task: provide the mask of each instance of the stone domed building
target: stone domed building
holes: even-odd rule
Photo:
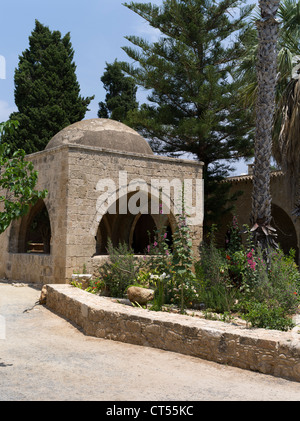
[[[153,232],[161,223],[165,226],[170,239],[176,226],[176,201],[178,197],[178,191],[182,185],[189,185],[188,196],[195,212],[196,216],[191,223],[194,250],[197,251],[202,238],[203,206],[202,164],[194,161],[170,158],[155,155],[146,140],[135,131],[121,123],[106,119],[92,119],[81,121],[64,128],[50,140],[45,150],[27,156],[39,173],[37,190],[48,189],[48,194],[45,200],[40,200],[25,217],[13,222],[7,231],[0,235],[0,276],[9,280],[17,280],[36,283],[64,283],[69,281],[74,271],[81,271],[83,267],[90,273],[105,259],[107,242],[110,237],[114,245],[124,241],[133,248],[136,254],[143,254],[149,241],[148,232]],[[159,198],[163,206],[164,212],[159,212]]]
[[[91,119],[89,120],[84,120],[73,124],[65,128],[55,135],[49,142],[45,149],[47,150],[64,145],[71,145],[87,146],[91,147],[109,149],[120,152],[135,153],[146,155],[153,155],[153,152],[145,139],[140,136],[137,132],[122,123],[108,119]]]

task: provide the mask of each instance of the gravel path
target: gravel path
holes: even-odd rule
[[[0,401],[85,401],[90,400],[109,401],[257,401],[300,400],[300,383],[293,382],[261,374],[225,366],[191,357],[155,349],[116,342],[86,336],[72,324],[40,305],[35,305],[40,295],[40,289],[32,286],[0,282],[0,321],[5,321],[5,337],[0,340]]]

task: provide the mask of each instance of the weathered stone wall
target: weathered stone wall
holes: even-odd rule
[[[28,283],[33,283],[54,282],[55,279],[54,274],[54,259],[52,255],[34,254],[16,253],[9,255],[9,261],[6,266],[7,270],[6,275],[12,280],[16,280]]]
[[[175,179],[202,179],[202,164],[193,161],[181,160],[168,158],[106,150],[93,147],[86,147],[70,145],[63,145],[58,147],[33,154],[27,157],[34,165],[39,174],[37,186],[37,190],[48,189],[48,194],[44,202],[48,211],[51,227],[51,248],[50,255],[41,255],[34,253],[20,253],[19,240],[26,226],[26,217],[12,223],[10,228],[0,236],[0,276],[7,279],[41,283],[64,283],[69,281],[74,271],[80,272],[84,266],[88,272],[92,272],[95,265],[96,242],[95,238],[101,217],[97,212],[97,199],[102,192],[97,190],[97,183],[101,180],[109,178],[118,183],[119,179],[119,171],[127,171],[128,183],[133,179],[141,178],[150,186],[152,178]],[[202,238],[202,222],[193,228],[193,241],[196,252]],[[203,202],[201,202],[201,211],[203,214]]]
[[[272,172],[270,186],[272,201],[272,217],[273,215],[272,226],[277,229],[278,239],[280,244],[286,252],[292,247],[296,249],[296,255],[299,263],[300,233],[300,222],[299,218],[295,218],[291,215],[293,207],[292,198],[289,197],[288,192],[286,188],[284,176],[281,172]],[[250,219],[252,203],[252,174],[229,178],[225,181],[231,183],[230,195],[241,191],[244,193],[233,203],[235,208],[233,213],[238,217],[239,224],[242,226],[243,224],[250,225]],[[220,245],[224,245],[225,235],[228,225],[231,221],[232,215],[228,215],[222,222],[222,227],[218,234],[218,238]]]
[[[124,153],[119,153],[115,151],[100,150],[96,148],[70,146],[69,153],[69,174],[67,230],[67,276],[71,276],[73,270],[79,270],[85,265],[90,273],[96,261],[92,259],[96,251],[96,244],[95,239],[101,215],[97,214],[97,199],[103,192],[96,189],[98,181],[108,178],[114,181],[119,188],[119,171],[126,171],[128,184],[132,180],[140,178],[145,181],[149,187],[150,193],[151,180],[160,178],[172,180],[176,177],[180,180],[202,178],[202,165],[193,161],[181,160],[153,156]],[[193,238],[195,252],[202,240],[202,225],[193,227]]]
[[[69,285],[44,285],[42,294],[44,299],[46,295],[46,306],[82,328],[85,334],[102,338],[139,345],[163,349],[245,369],[256,371],[300,382],[300,348],[298,331],[284,332],[260,329],[250,329],[239,327],[226,323],[164,312],[155,312],[116,303],[107,298],[96,296]]]
[[[37,190],[47,189],[48,193],[45,202],[50,218],[52,238],[51,243],[51,255],[46,255],[23,253],[18,253],[18,244],[20,237],[25,233],[21,231],[24,229],[21,219],[13,222],[8,230],[0,235],[0,277],[12,280],[19,280],[29,282],[65,282],[66,232],[67,197],[68,187],[68,147],[62,147],[57,150],[52,150],[47,152],[43,151],[28,156],[27,158],[34,164],[34,168],[38,171],[38,181],[36,187]]]

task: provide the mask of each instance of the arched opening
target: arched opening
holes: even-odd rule
[[[39,253],[50,254],[51,230],[51,226],[48,212],[45,204],[43,200],[39,200],[32,208],[28,214],[22,219],[20,230],[18,252],[23,253]]]
[[[223,214],[222,220],[216,231],[214,231],[214,240],[217,247],[223,249],[223,248],[227,249],[230,238],[229,232],[232,224],[233,219],[233,215],[230,211],[224,215]],[[209,237],[206,238],[209,239]],[[210,230],[209,233],[211,232]]]
[[[134,220],[135,215],[126,215],[112,214],[106,213],[102,218],[99,225],[96,236],[96,255],[106,255],[107,253],[108,241],[110,240],[115,248],[121,243],[130,244],[129,240],[131,227]]]
[[[133,233],[132,238],[131,246],[135,254],[145,254],[148,245],[153,243],[156,229],[155,223],[151,215],[143,214],[138,219],[135,225]]]
[[[103,255],[107,254],[108,239],[111,238],[111,230],[109,220],[109,215],[105,214],[102,219],[99,225],[96,236],[96,255]]]
[[[295,258],[297,265],[299,260],[298,255],[299,251],[297,239],[297,234],[292,220],[286,212],[280,207],[278,205],[272,204],[271,210],[272,218],[271,224],[276,230],[277,237],[276,240],[279,245],[285,254],[288,254],[292,247],[295,251]],[[223,218],[221,228],[217,231],[215,237],[217,246],[221,248],[226,247],[226,242],[228,239],[228,233],[227,231],[232,222],[233,214],[228,214]],[[245,241],[245,236],[242,236],[243,241]],[[238,218],[239,221],[239,215]]]
[[[161,219],[162,225],[164,225],[167,233],[167,240],[171,250],[172,246],[172,230],[171,226],[170,215],[151,215],[150,208],[151,210],[151,198],[149,195],[148,200],[148,207],[144,209],[145,213],[140,213],[137,215],[129,213],[125,214],[118,214],[120,198],[111,208],[117,211],[113,213],[108,212],[101,218],[95,239],[96,241],[96,251],[95,255],[106,255],[107,253],[108,240],[110,239],[114,247],[117,247],[119,243],[124,243],[131,247],[135,254],[145,254],[148,245],[154,242],[154,236]],[[129,194],[127,199],[129,200],[132,195]]]
[[[298,257],[299,251],[297,241],[297,236],[295,228],[293,223],[291,219],[287,213],[281,208],[278,205],[272,204],[272,224],[276,230],[277,238],[277,242],[285,254],[288,254],[291,248],[292,248],[296,251],[295,256],[296,263],[298,264]]]

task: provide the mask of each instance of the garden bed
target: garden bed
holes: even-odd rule
[[[110,242],[107,249],[109,257],[90,281],[86,291],[96,294],[124,297],[130,287],[137,286],[154,290],[153,309],[160,310],[164,304],[175,304],[180,307],[182,312],[200,305],[214,313],[221,314],[224,319],[235,313],[254,327],[287,331],[294,327],[292,316],[300,310],[300,276],[299,269],[295,262],[295,250],[291,250],[287,255],[278,247],[264,249],[259,245],[254,246],[253,234],[247,226],[240,227],[235,216],[228,232],[228,240],[224,249],[216,247],[214,227],[208,239],[201,244],[199,258],[193,256],[189,231],[184,214],[180,216],[177,229],[173,234],[172,248],[168,243],[167,233],[162,225],[155,234],[155,241],[147,246],[147,253],[142,260],[137,260],[132,251],[125,243],[115,246]],[[245,237],[242,242],[242,232]]]
[[[220,321],[243,327],[251,327],[249,323],[239,317],[238,314],[225,315],[207,311],[203,311],[195,309],[185,309],[183,314],[190,317],[194,317],[203,319],[210,320]],[[103,297],[108,299],[112,302],[133,307],[137,307],[135,304],[131,303],[129,299],[125,298]],[[177,314],[182,314],[181,310],[178,306],[174,305],[163,305],[161,311],[162,312]],[[151,311],[152,304],[151,302],[146,305],[148,306],[143,306],[144,309]]]
[[[44,285],[43,290],[46,296],[45,302],[47,307],[76,324],[87,335],[175,352],[216,362],[296,381],[300,381],[300,337],[297,326],[289,332],[261,329],[251,329],[236,318],[229,323],[206,319],[201,316],[201,312],[192,311],[194,317],[165,311],[152,311],[128,305],[117,300],[92,294],[70,285]]]

